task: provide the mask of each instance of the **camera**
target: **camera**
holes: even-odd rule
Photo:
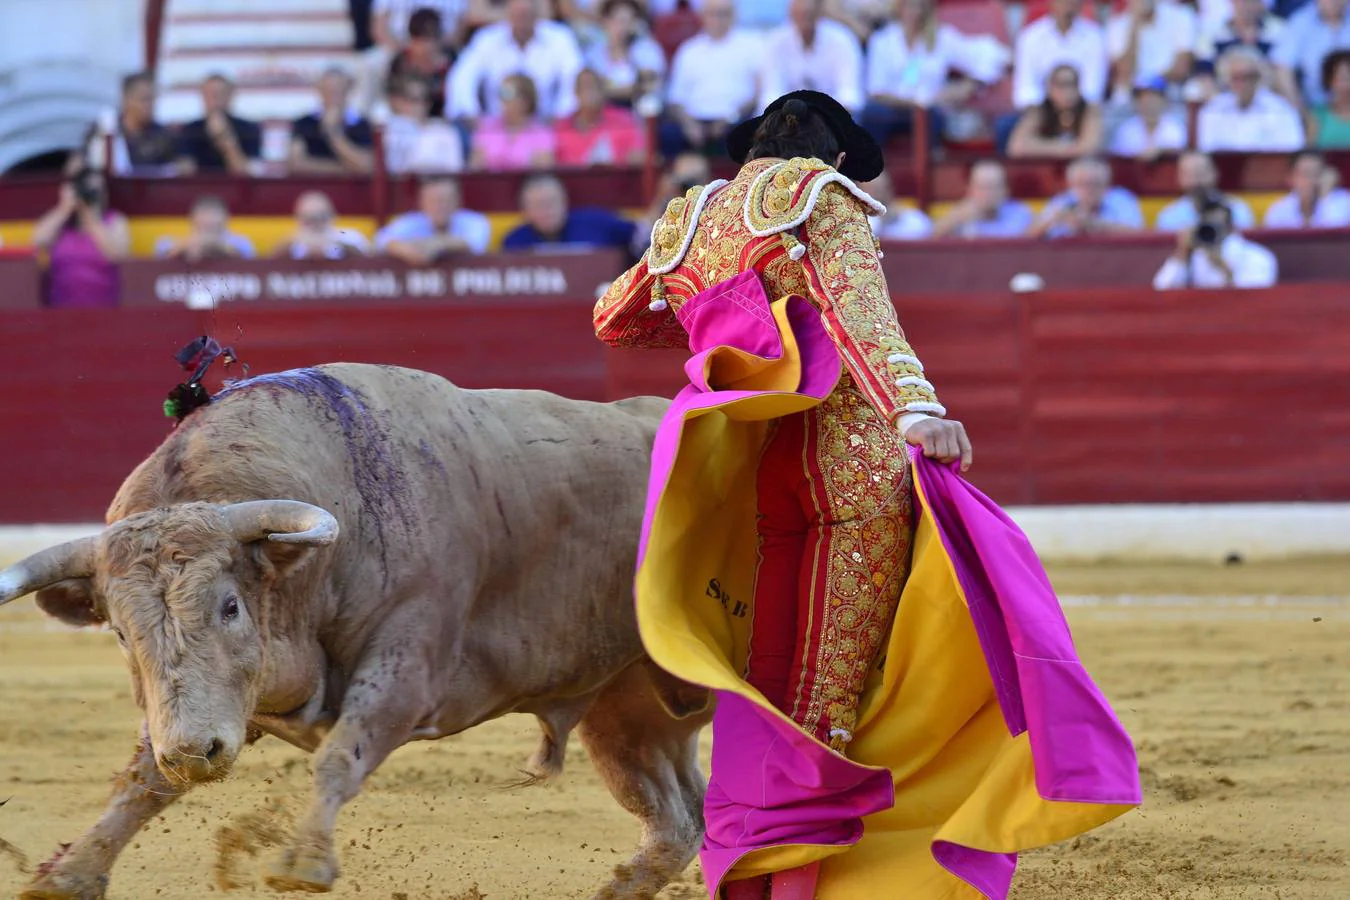
[[[68,178],[68,182],[72,187],[78,199],[85,205],[97,205],[102,199],[102,190],[97,181],[97,173],[93,170],[86,167],[77,170]]]
[[[1219,239],[1219,228],[1214,224],[1207,222],[1202,222],[1196,228],[1194,233],[1196,244],[1203,246],[1212,245],[1217,243]]]
[[[1200,221],[1194,231],[1194,240],[1198,246],[1214,246],[1225,237],[1232,218],[1231,209],[1220,194],[1210,191],[1202,200],[1199,211]],[[1222,225],[1213,221],[1216,213],[1222,216]]]

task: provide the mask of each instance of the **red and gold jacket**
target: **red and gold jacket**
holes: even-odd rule
[[[612,283],[594,310],[595,333],[606,343],[618,347],[670,348],[687,347],[687,335],[674,314],[681,304],[704,290],[751,268],[760,273],[770,298],[796,294],[814,301],[854,383],[881,414],[892,420],[909,413],[945,414],[899,324],[882,271],[881,256],[868,219],[885,209],[844,176],[814,158],[788,160],[757,160],[747,163],[732,182],[716,181],[673,199],[654,226],[651,246],[638,263]]]

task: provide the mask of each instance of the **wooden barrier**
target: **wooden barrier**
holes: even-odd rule
[[[952,413],[968,424],[978,453],[974,482],[1002,503],[1171,502],[1350,500],[1350,309],[1342,287],[1312,285],[1266,291],[1159,293],[1125,289],[900,297],[900,318]],[[437,372],[467,387],[527,387],[590,400],[675,391],[682,385],[681,353],[608,350],[591,336],[589,295],[573,298],[504,297],[363,305],[224,305],[214,311],[192,311],[172,303],[115,310],[0,310],[0,428],[5,436],[0,474],[0,523],[96,521],[125,474],[171,430],[159,407],[167,391],[182,378],[171,356],[193,336],[208,332],[233,345],[255,373],[339,360],[408,365]]]

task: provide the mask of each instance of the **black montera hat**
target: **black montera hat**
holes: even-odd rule
[[[871,181],[883,172],[885,161],[881,148],[868,132],[859,126],[841,104],[828,94],[809,90],[799,90],[781,96],[768,105],[763,114],[740,123],[728,134],[727,144],[729,156],[738,164],[744,162],[754,142],[755,133],[767,115],[777,111],[790,100],[799,100],[819,114],[836,137],[840,148],[846,155],[840,173],[856,181]],[[824,161],[833,164],[833,160]]]

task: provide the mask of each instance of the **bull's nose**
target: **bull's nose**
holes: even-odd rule
[[[225,761],[225,744],[220,738],[213,738],[208,742],[181,744],[158,755],[158,767],[170,778],[182,781],[193,781],[209,779],[217,774],[221,766]]]

